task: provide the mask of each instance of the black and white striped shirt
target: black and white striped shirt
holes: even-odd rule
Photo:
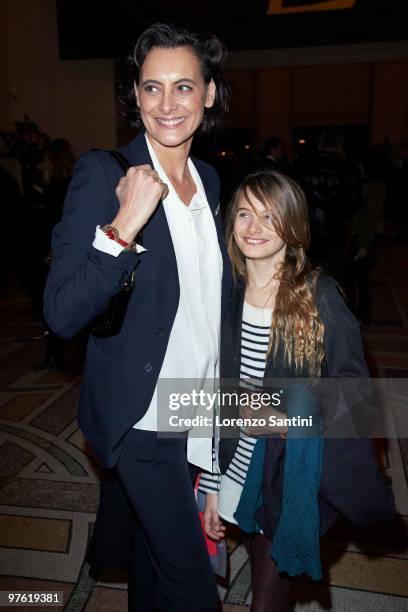
[[[269,342],[272,310],[255,307],[245,302],[244,306],[241,333],[240,373],[240,386],[253,388],[255,387],[262,388]],[[199,489],[204,492],[220,494],[219,509],[220,515],[234,523],[233,516],[243,487],[253,451],[257,438],[251,437],[241,431],[237,447],[225,475],[201,473]]]

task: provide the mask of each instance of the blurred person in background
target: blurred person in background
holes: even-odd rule
[[[45,149],[43,165],[44,197],[47,221],[47,245],[50,250],[51,244],[51,231],[58,221],[59,222],[62,216],[64,200],[71,180],[76,159],[73,147],[68,140],[62,139],[51,140]]]
[[[384,208],[387,194],[384,182],[384,168],[378,155],[371,154],[361,166],[362,178],[362,205],[353,217],[350,243],[347,252],[344,273],[343,285],[347,295],[349,304],[359,322],[365,324],[369,322],[371,307],[371,291],[370,272],[380,236],[384,234]]]
[[[15,250],[13,236],[14,230],[18,225],[20,216],[22,211],[22,198],[19,186],[16,180],[8,170],[0,165],[0,195],[2,206],[2,217],[5,227],[12,229],[5,233],[1,241],[0,262],[0,284],[3,289],[8,286],[9,278],[9,273],[14,270],[17,278],[23,285],[23,279],[21,275],[21,256],[20,249]]]
[[[342,278],[347,246],[350,238],[352,222],[355,213],[361,205],[361,185],[357,171],[351,166],[346,157],[343,134],[338,130],[331,128],[322,132],[320,136],[316,155],[303,159],[296,168],[296,177],[305,192],[309,208],[311,239],[311,245],[308,255],[312,262],[321,264],[325,267],[326,271],[340,282]]]
[[[275,136],[269,136],[265,141],[261,152],[260,161],[258,166],[263,168],[281,172],[285,174],[289,173],[289,168],[286,150],[284,144],[283,139]]]
[[[72,146],[66,139],[57,139],[49,142],[45,150],[42,166],[43,190],[43,197],[41,209],[37,212],[36,219],[35,244],[33,266],[33,288],[35,299],[40,305],[41,313],[43,308],[43,302],[42,298],[52,257],[51,244],[51,237],[53,229],[57,223],[61,220],[64,202],[73,173],[76,157]],[[46,348],[44,362],[36,367],[43,369],[62,368],[64,364],[63,351],[63,343],[48,327],[44,333],[46,340]]]
[[[384,148],[384,154],[381,161],[383,168],[383,176],[387,194],[385,206],[385,220],[393,225],[394,235],[395,239],[408,240],[408,234],[408,143],[392,143],[386,142]]]

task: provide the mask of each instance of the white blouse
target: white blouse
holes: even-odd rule
[[[162,388],[171,390],[172,384],[165,383],[163,379],[175,379],[174,392],[181,391],[177,380],[189,379],[186,389],[191,387],[190,379],[198,391],[205,385],[207,392],[214,392],[219,372],[219,354],[221,311],[222,259],[213,214],[209,205],[201,179],[192,161],[188,158],[188,166],[197,190],[188,207],[182,202],[160,164],[146,134],[147,144],[154,168],[169,189],[169,194],[162,202],[169,228],[176,257],[180,289],[180,300],[158,381],[164,383]],[[212,472],[212,430],[205,431],[204,437],[198,437],[193,428],[184,427],[184,431],[189,430],[187,455],[190,462]],[[158,410],[157,384],[148,411],[134,426],[134,428],[153,431],[175,431],[168,424],[168,403]],[[192,406],[189,414],[183,409],[183,417],[195,416],[197,409]],[[141,257],[149,257],[148,249]],[[160,413],[165,414],[165,418],[160,419]],[[212,415],[205,409],[205,416]],[[159,393],[159,402],[163,396]],[[95,241],[95,248],[100,248]],[[106,236],[107,242],[112,243]]]

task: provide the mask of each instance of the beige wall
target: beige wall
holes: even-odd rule
[[[373,65],[373,82],[372,84],[373,96],[371,126],[371,137],[374,142],[380,142],[386,134],[391,142],[403,142],[408,143],[408,62],[384,62]]]
[[[267,51],[252,59],[252,66],[247,64],[255,52],[236,54],[234,68],[226,72],[235,88],[231,120],[232,126],[254,129],[257,147],[269,133],[282,136],[290,149],[292,128],[297,125],[350,124],[369,124],[372,143],[378,143],[388,137],[393,141],[408,141],[408,61],[356,61],[358,54],[354,46],[340,48],[343,63],[333,60],[332,65],[312,65],[329,60],[330,46],[324,54],[320,49],[317,57],[307,57],[308,50]],[[114,97],[114,67],[113,60],[59,61],[55,0],[0,0],[0,77],[2,85],[0,99],[0,128],[8,128],[12,120],[21,119],[26,112],[51,138],[62,137],[68,138],[80,153],[92,147],[101,148],[115,147],[117,142],[117,113]],[[389,55],[399,53],[400,45],[387,51]],[[374,54],[382,45],[376,45],[369,53]],[[283,65],[272,65],[279,61]]]
[[[408,61],[397,61],[354,63],[315,66],[279,66],[230,70],[225,73],[234,86],[238,85],[232,104],[233,127],[253,128],[255,135],[255,144],[259,147],[265,138],[272,134],[283,138],[290,151],[292,128],[296,126],[340,125],[364,124],[370,126],[371,144],[378,144],[388,139],[392,142],[408,142]]]
[[[370,64],[349,64],[345,65],[299,67],[293,68],[293,86],[292,93],[293,125],[324,125],[334,123],[340,125],[362,124],[367,123],[369,117],[370,99]]]
[[[116,123],[114,95],[114,73],[112,60],[59,61],[55,0],[0,0],[0,76],[2,84],[0,106],[0,128],[8,128],[11,121],[21,119],[26,113],[52,138],[64,137],[70,140],[79,154],[90,148],[108,148],[116,146]]]
[[[266,136],[271,135],[277,135],[283,138],[290,152],[291,140],[292,109],[291,100],[291,83],[292,79],[291,70],[283,67],[272,67],[257,70],[255,79],[256,85],[256,105],[255,122],[256,146],[260,149]]]

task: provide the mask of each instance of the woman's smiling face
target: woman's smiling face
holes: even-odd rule
[[[199,60],[190,47],[165,48],[153,47],[146,57],[141,70],[139,84],[135,86],[136,97],[143,123],[150,138],[163,146],[170,147],[176,147],[192,139],[202,120],[205,107],[209,108],[214,104],[215,86],[212,80],[208,85],[204,80]]]
[[[248,259],[260,260],[275,259],[278,254],[284,255],[286,248],[286,244],[276,232],[273,222],[273,217],[270,210],[249,191],[250,202],[243,191],[238,199],[235,219],[233,229],[234,240],[244,256]]]

